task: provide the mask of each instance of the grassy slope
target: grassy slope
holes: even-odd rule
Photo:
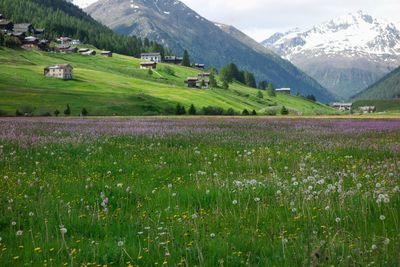
[[[90,57],[78,55],[68,55],[45,53],[34,51],[13,50],[0,48],[0,109],[12,114],[18,109],[28,104],[37,108],[36,113],[51,112],[56,109],[63,110],[67,102],[71,105],[73,114],[77,114],[84,106],[92,115],[110,115],[114,114],[129,115],[160,114],[168,108],[173,109],[178,102],[183,104],[187,107],[192,103],[199,108],[210,105],[222,107],[226,109],[231,107],[237,111],[241,111],[245,108],[262,112],[272,105],[278,104],[278,108],[283,105],[290,109],[307,115],[318,114],[328,114],[335,113],[332,109],[324,105],[312,103],[299,97],[280,95],[271,99],[267,98],[266,93],[264,100],[256,97],[258,91],[238,84],[233,84],[229,90],[216,89],[210,90],[196,90],[185,88],[184,79],[188,76],[197,76],[198,70],[170,65],[175,71],[175,76],[169,75],[164,71],[165,65],[161,63],[151,77],[146,71],[138,68],[140,60],[130,57],[114,54],[114,58],[106,58],[98,55]],[[66,81],[43,77],[43,69],[47,64],[70,63],[74,66],[74,81]]]
[[[357,95],[352,98],[355,100],[376,100],[374,99],[386,100],[395,98],[400,97],[400,67],[384,77],[376,83],[371,86]]]

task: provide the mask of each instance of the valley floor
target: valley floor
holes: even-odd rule
[[[0,266],[244,266],[399,266],[398,249],[400,245],[400,145],[400,119],[395,117],[382,119],[334,118],[285,118],[234,118],[200,117],[195,120],[191,118],[81,118],[0,118]]]

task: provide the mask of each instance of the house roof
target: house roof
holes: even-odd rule
[[[198,77],[189,77],[188,76],[187,81],[198,81],[199,80]]]
[[[144,56],[161,56],[161,54],[159,53],[143,53],[142,52],[141,57]]]
[[[333,103],[332,106],[351,106],[354,104],[350,103]]]
[[[64,69],[69,68],[73,69],[73,67],[69,64],[56,64],[58,65],[54,65],[46,67],[45,69]]]
[[[277,89],[274,90],[279,92],[280,91],[291,91],[291,88],[279,88]]]
[[[11,21],[3,19],[0,19],[0,26],[5,26],[11,24],[13,24]]]
[[[24,40],[30,42],[38,41],[38,38],[37,38],[33,36],[27,36],[29,37],[25,37]]]
[[[32,26],[32,24],[28,23],[20,23],[18,24],[14,24],[14,31],[19,32],[25,32],[30,30],[30,28],[34,28]]]
[[[13,32],[9,33],[10,36],[21,37],[25,35],[25,32]]]
[[[140,65],[157,65],[157,63],[155,62],[141,62]]]
[[[109,51],[102,51],[101,54],[111,54],[113,52]]]

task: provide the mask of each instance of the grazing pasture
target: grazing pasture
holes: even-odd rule
[[[329,119],[199,118],[112,118],[104,119],[0,118],[0,266],[323,266],[400,266],[400,119]]]

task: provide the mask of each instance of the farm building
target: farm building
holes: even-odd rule
[[[195,63],[194,66],[196,68],[201,69],[205,69],[205,64]]]
[[[142,53],[141,56],[141,60],[151,61],[154,62],[158,63],[162,62],[162,58],[160,53]]]
[[[141,62],[140,65],[140,69],[156,69],[157,65],[157,63],[155,62]]]
[[[71,45],[71,43],[72,39],[68,37],[61,37],[57,39],[57,42],[61,43],[61,45],[66,45],[64,46]]]
[[[12,31],[14,26],[14,24],[10,21],[4,19],[0,19],[0,30],[7,31]]]
[[[70,80],[73,79],[73,67],[69,64],[57,64],[59,65],[55,65],[47,67],[44,70],[44,76],[48,77],[52,77],[66,80]]]
[[[198,74],[199,79],[205,78],[209,79],[210,75],[210,73],[206,72]]]
[[[340,111],[351,111],[352,109],[353,104],[351,103],[334,103],[333,102],[332,107]]]
[[[275,89],[275,92],[280,93],[290,94],[289,95],[291,94],[291,88],[278,88],[280,89]]]
[[[34,48],[38,46],[39,42],[39,39],[33,36],[27,36],[29,37],[25,37],[22,42],[22,47],[26,49]]]
[[[42,39],[44,40],[40,40],[38,44],[38,48],[41,50],[46,51],[48,51],[50,43],[50,41],[48,40]]]
[[[79,54],[84,55],[90,56],[92,55],[96,55],[96,51],[85,48],[86,49],[80,49],[78,50]]]
[[[209,87],[209,80],[207,79],[196,77],[188,77],[186,81],[184,82],[186,83],[188,88],[195,88],[208,89]]]
[[[182,64],[183,59],[182,57],[172,56],[165,56],[164,58],[164,62],[170,64],[174,64],[178,65]]]
[[[76,47],[72,47],[69,45],[60,45],[56,48],[56,52],[68,53],[69,54],[73,53],[77,53],[78,49]]]
[[[13,31],[17,33],[24,33],[26,35],[30,33],[34,34],[34,27],[29,23],[22,23],[18,24],[14,24]]]
[[[101,55],[107,57],[112,57],[113,55],[114,54],[110,51],[103,51],[102,50]]]
[[[363,114],[367,114],[376,112],[376,107],[374,106],[363,106],[359,108],[360,110]]]
[[[73,45],[80,45],[81,44],[80,40],[76,39],[72,39],[74,40],[71,40],[70,44]]]

